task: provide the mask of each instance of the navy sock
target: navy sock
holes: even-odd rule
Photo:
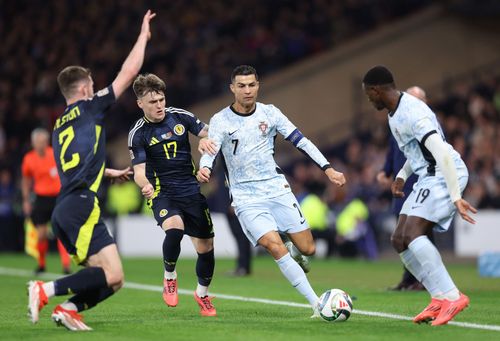
[[[108,287],[105,274],[103,269],[99,267],[87,267],[73,274],[54,281],[55,296],[58,296],[72,294],[77,294],[93,290],[104,288]]]
[[[164,267],[167,272],[174,272],[176,264],[180,254],[181,248],[180,244],[184,234],[184,230],[173,228],[166,230],[163,245],[163,253]]]
[[[196,271],[198,278],[198,284],[205,286],[209,286],[211,282],[213,275],[215,266],[214,253],[213,249],[206,253],[202,254],[198,253],[198,257],[196,265]]]
[[[114,290],[110,287],[105,287],[107,288],[102,288],[81,293],[74,296],[69,299],[69,301],[75,304],[77,308],[78,312],[89,309],[95,306],[100,302],[106,299],[114,294]]]

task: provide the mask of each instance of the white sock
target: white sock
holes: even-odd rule
[[[172,280],[177,279],[177,276],[176,271],[170,272],[164,271],[164,278],[167,280]]]
[[[440,255],[437,249],[430,241],[427,236],[420,236],[411,242],[408,247],[416,260],[420,265],[421,269],[419,273],[414,274],[418,280],[422,283],[429,292],[433,298],[443,299],[449,296],[454,297],[453,293],[458,292],[458,291],[443,263]]]
[[[55,296],[55,290],[54,283],[52,280],[51,282],[47,282],[42,285],[44,291],[48,299],[49,298]]]
[[[406,249],[406,250],[402,252],[399,254],[402,261],[402,262],[406,268],[417,280],[421,281],[422,275],[422,268],[419,262],[416,258],[412,251],[410,249]]]
[[[288,252],[287,254],[277,260],[275,260],[279,267],[281,271],[288,280],[308,301],[313,308],[317,302],[319,298],[318,297],[312,288],[304,272],[300,266],[292,258]]]
[[[71,310],[76,311],[78,310],[75,304],[69,301],[66,301],[61,304],[61,307],[67,310]]]
[[[197,296],[201,298],[201,297],[208,296],[208,286],[204,286],[198,283],[196,290],[196,292]]]

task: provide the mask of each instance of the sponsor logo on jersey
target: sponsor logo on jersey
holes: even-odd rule
[[[181,124],[178,124],[174,126],[174,133],[179,136],[183,135],[185,131],[185,127]]]
[[[159,215],[160,217],[164,217],[168,214],[168,210],[164,209],[162,209],[161,211],[160,209]]]
[[[259,129],[261,130],[262,134],[262,136],[266,136],[267,135],[267,131],[268,125],[265,121],[261,121],[259,124]]]

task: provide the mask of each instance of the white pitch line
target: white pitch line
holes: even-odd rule
[[[215,297],[222,299],[269,304],[312,309],[310,305],[293,302],[272,300],[265,299],[231,295],[212,293]],[[412,317],[380,312],[366,311],[355,309],[354,308],[353,313],[362,315],[387,318],[401,320],[412,320]],[[464,322],[459,322],[451,321],[447,324],[460,327],[485,330],[500,331],[500,326],[496,325],[488,325]],[[130,282],[126,282],[123,288],[156,292],[163,292],[163,286],[152,285]],[[0,267],[0,275],[20,277],[33,277],[33,272],[28,270]],[[55,279],[61,277],[61,274],[49,273],[45,273],[37,277],[43,279]],[[178,289],[178,294],[189,295],[193,295],[193,290]]]

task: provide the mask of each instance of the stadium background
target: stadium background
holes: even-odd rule
[[[68,64],[80,64],[91,68],[97,90],[112,80],[133,43],[142,14],[149,7],[159,13],[153,24],[153,39],[148,47],[143,72],[154,72],[167,81],[167,104],[187,108],[206,121],[218,110],[232,101],[228,88],[230,71],[238,64],[250,64],[256,67],[261,77],[260,101],[274,104],[281,108],[298,127],[326,153],[336,167],[345,172],[349,183],[344,190],[339,191],[327,185],[319,172],[281,139],[277,141],[276,158],[287,172],[296,193],[301,193],[315,186],[325,189],[321,198],[335,218],[352,199],[360,199],[369,211],[365,226],[373,233],[378,251],[389,250],[388,237],[391,228],[390,193],[376,184],[375,175],[383,166],[388,137],[385,114],[372,111],[361,91],[360,78],[367,69],[376,64],[385,64],[393,70],[400,89],[417,84],[427,91],[431,107],[436,110],[448,139],[463,156],[471,172],[470,183],[464,197],[480,209],[498,209],[500,205],[500,157],[499,142],[500,84],[499,5],[494,1],[483,1],[480,5],[468,0],[448,1],[389,0],[313,1],[155,1],[22,1],[3,1],[0,5],[0,210],[0,251],[22,251],[24,234],[19,181],[21,156],[30,149],[29,133],[39,126],[51,129],[55,118],[65,107],[55,81],[58,71]],[[128,128],[140,114],[131,89],[111,111],[107,118],[108,164],[113,167],[123,167],[129,164],[126,142]],[[104,186],[101,194],[109,217],[142,211],[139,193],[132,183],[127,186]],[[225,211],[224,189],[220,181],[203,189],[210,199],[213,211]],[[453,233],[437,239],[441,248],[454,250]]]

